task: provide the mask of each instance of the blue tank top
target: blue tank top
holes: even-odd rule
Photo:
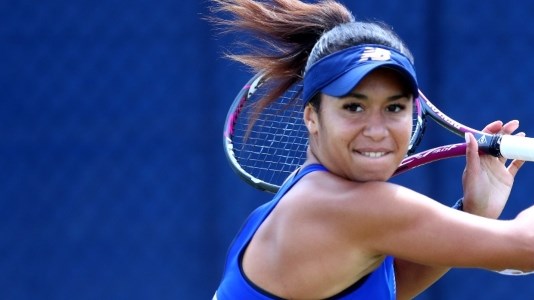
[[[220,284],[212,300],[234,300],[238,299],[255,300],[264,300],[283,299],[270,294],[256,286],[245,276],[241,266],[241,262],[244,251],[259,227],[271,212],[288,190],[305,175],[314,171],[327,171],[326,168],[318,164],[313,164],[305,167],[294,176],[285,182],[272,200],[254,210],[248,218],[230,246],[222,279]],[[396,300],[395,278],[393,264],[393,258],[388,256],[379,267],[347,289],[336,295],[327,299],[350,300],[366,299],[381,300]]]

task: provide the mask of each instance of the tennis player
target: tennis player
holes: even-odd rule
[[[294,0],[255,1],[249,0],[214,0],[214,13],[230,13],[234,18],[217,21],[231,30],[252,32],[261,47],[233,58],[257,70],[266,71],[269,78],[283,84],[294,82],[303,78],[305,107],[302,114],[309,133],[309,147],[306,161],[296,174],[288,179],[271,201],[256,209],[246,221],[230,247],[223,276],[213,299],[411,299],[426,289],[453,267],[481,268],[491,270],[515,269],[529,271],[534,269],[534,208],[527,209],[510,221],[497,220],[506,204],[515,176],[524,162],[515,160],[506,165],[506,160],[488,156],[479,156],[477,145],[471,134],[465,135],[468,146],[463,182],[464,198],[452,209],[419,193],[388,181],[406,154],[411,133],[412,102],[418,94],[418,85],[412,55],[400,38],[384,24],[357,21],[344,6],[332,0],[309,4]],[[511,134],[518,129],[518,121],[504,123],[497,121],[486,126],[485,132]]]

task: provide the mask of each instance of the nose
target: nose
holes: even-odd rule
[[[384,116],[379,112],[374,112],[370,114],[366,121],[363,132],[363,135],[377,141],[384,139],[388,135],[388,131],[385,120]]]

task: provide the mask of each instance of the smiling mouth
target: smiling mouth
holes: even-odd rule
[[[386,155],[386,152],[358,152],[362,155],[371,158],[378,158],[382,157]]]

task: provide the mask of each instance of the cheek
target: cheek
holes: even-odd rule
[[[317,128],[317,132],[315,136],[317,140],[320,144],[322,148],[327,149],[331,149],[327,151],[331,151],[336,148],[337,148],[346,143],[353,137],[353,133],[350,129],[346,124],[342,124],[337,120],[332,120],[328,121],[324,118]]]
[[[323,138],[332,141],[336,141],[336,143],[341,143],[347,140],[349,140],[353,137],[356,130],[354,125],[349,122],[345,122],[340,118],[331,118],[328,122],[323,122],[320,130]]]

